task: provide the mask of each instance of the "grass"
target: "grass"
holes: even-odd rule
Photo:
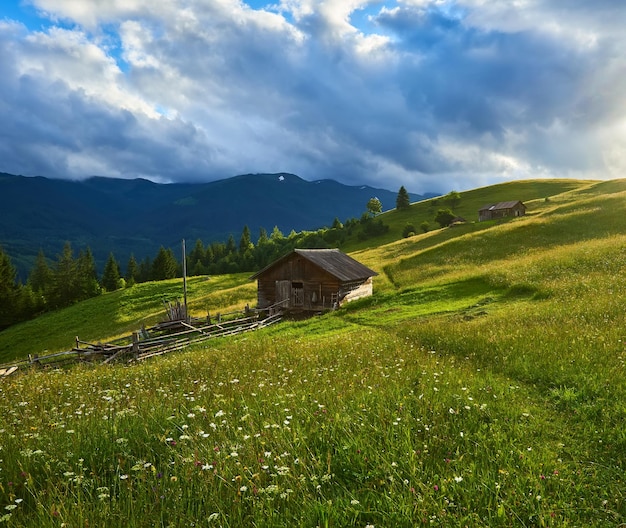
[[[252,526],[275,527],[300,526],[618,526],[626,522],[625,479],[626,360],[623,307],[626,299],[626,238],[623,182],[541,182],[537,182],[536,203],[528,217],[502,223],[478,224],[433,232],[358,252],[356,258],[380,271],[373,297],[357,301],[336,312],[307,320],[287,321],[257,333],[207,342],[202,346],[143,364],[33,371],[0,381],[0,522],[10,526]],[[180,287],[174,281],[96,298],[93,309],[100,303],[101,327],[90,329],[95,338],[120,333],[139,312],[144,319],[157,316],[163,291]],[[254,289],[242,275],[193,280],[190,289],[194,311],[223,311],[254,299]],[[68,322],[67,313],[54,323]]]
[[[129,334],[143,325],[150,326],[166,318],[163,301],[183,300],[183,287],[181,278],[165,281],[136,284],[131,288],[108,293],[77,304],[64,310],[48,313],[36,319],[10,328],[0,333],[0,363],[23,358],[30,354],[40,354],[45,350],[52,352],[71,349],[74,344],[74,336],[78,336],[84,341],[101,341]],[[226,313],[243,308],[247,304],[253,305],[256,298],[256,285],[248,280],[249,274],[235,274],[210,277],[192,277],[188,279],[189,310],[191,315],[204,318],[208,313],[214,316],[218,312]]]

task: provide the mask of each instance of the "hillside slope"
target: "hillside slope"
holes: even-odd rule
[[[571,182],[547,197],[544,192],[526,195],[530,215],[506,221],[477,223],[438,230],[355,252],[354,257],[378,271],[372,295],[323,316],[284,322],[256,333],[212,341],[150,362],[19,373],[0,380],[1,505],[6,503],[4,520],[16,526],[106,526],[123,528],[152,525],[295,526],[547,526],[620,526],[626,524],[626,433],[626,354],[624,346],[626,286],[626,179],[607,182]],[[181,281],[164,281],[113,292],[60,312],[0,333],[3,355],[55,343],[62,335],[112,336],[158,316],[158,299],[179,293]],[[244,276],[194,277],[189,291],[196,314],[236,306],[254,297],[255,285]],[[514,183],[474,191],[477,201],[500,193],[517,194]],[[421,214],[428,204],[414,204],[409,214]]]

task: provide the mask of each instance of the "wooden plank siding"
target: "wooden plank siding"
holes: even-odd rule
[[[526,212],[526,206],[520,201],[509,201],[507,202],[502,202],[486,205],[479,209],[479,221],[498,219],[503,218],[524,216]]]
[[[372,278],[376,273],[337,250],[294,250],[292,253],[276,261],[250,278],[258,280],[257,295],[258,309],[267,309],[280,303],[279,308],[288,310],[321,311],[337,308],[342,302],[372,294],[373,290]]]

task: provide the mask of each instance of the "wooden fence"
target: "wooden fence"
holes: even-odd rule
[[[205,319],[173,320],[164,321],[150,328],[142,328],[128,336],[105,343],[94,343],[83,341],[76,337],[74,346],[71,350],[42,355],[29,355],[28,359],[0,366],[0,379],[26,367],[59,367],[66,363],[81,361],[99,362],[105,364],[123,360],[128,362],[139,361],[183,349],[191,345],[219,337],[230,336],[263,328],[280,321],[283,315],[279,312],[262,319],[259,313],[246,309],[246,311],[227,314],[218,314],[214,321],[209,316]]]

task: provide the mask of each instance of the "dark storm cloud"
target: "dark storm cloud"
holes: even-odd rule
[[[404,184],[414,192],[465,188],[513,178],[553,176],[611,177],[625,168],[624,146],[626,142],[623,13],[614,2],[537,1],[520,7],[488,0],[370,2],[355,0],[285,0],[269,9],[252,9],[236,0],[205,2],[189,0],[161,4],[129,0],[122,6],[112,0],[100,0],[90,8],[60,0],[35,0],[34,4],[56,19],[72,22],[34,33],[16,23],[0,22],[0,118],[3,124],[1,151],[4,171],[78,178],[94,174],[129,177],[140,176],[162,181],[209,180],[246,172],[291,171],[309,179],[336,178],[348,183],[366,183],[394,188]],[[349,18],[359,9],[367,9],[367,26],[356,27]]]

